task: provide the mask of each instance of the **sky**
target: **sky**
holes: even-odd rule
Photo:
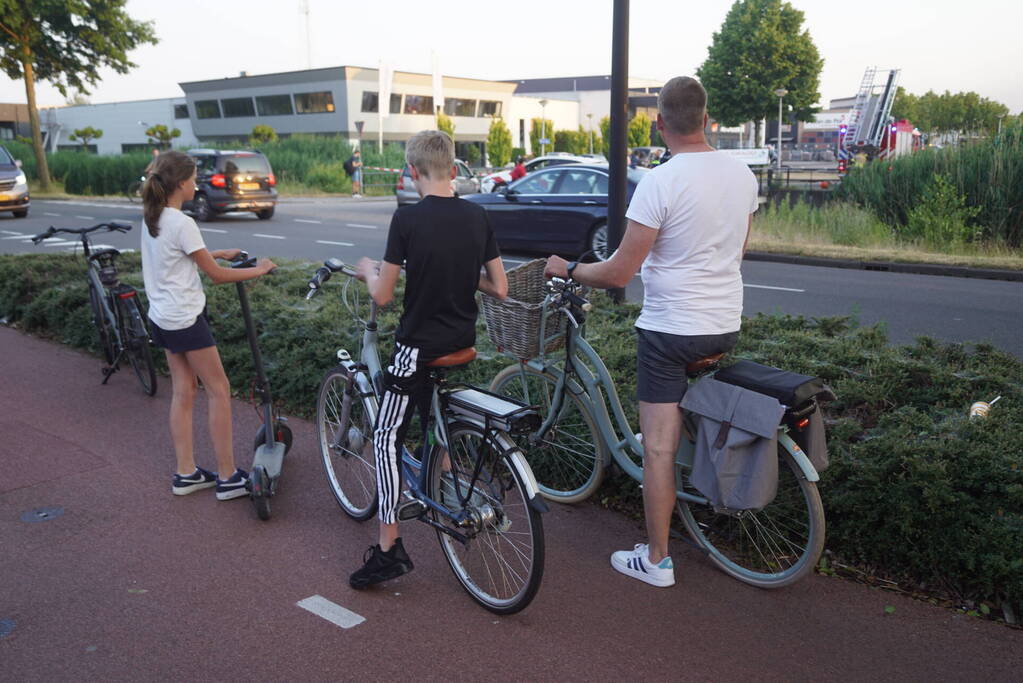
[[[375,67],[382,58],[399,70],[430,73],[432,52],[437,54],[443,74],[495,80],[610,73],[612,0],[508,0],[468,2],[309,0],[308,34],[302,0],[177,0],[128,0],[127,10],[135,19],[153,21],[160,44],[142,47],[129,54],[138,67],[125,76],[103,69],[101,80],[87,97],[94,103],[182,96],[178,82],[236,76],[243,70],[255,74],[344,65]],[[855,94],[866,67],[900,68],[900,84],[917,95],[932,90],[971,91],[1006,104],[1012,113],[1023,111],[1023,81],[1019,29],[1023,24],[1023,3],[1012,0],[856,0],[789,0],[805,14],[805,24],[825,61],[820,82],[821,103]],[[630,15],[630,76],[666,80],[674,76],[692,74],[705,58],[714,32],[719,29],[732,3],[728,0],[632,0]],[[24,84],[0,74],[0,103],[26,102]],[[38,106],[62,105],[65,100],[52,85],[37,85]]]

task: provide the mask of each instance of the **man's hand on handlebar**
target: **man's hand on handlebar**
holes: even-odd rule
[[[364,282],[377,275],[379,267],[379,263],[376,261],[367,257],[362,257],[357,263],[355,269],[355,274],[358,279]]]
[[[548,278],[553,277],[568,279],[567,267],[568,261],[556,255],[552,255],[547,260],[544,272],[544,276]]]

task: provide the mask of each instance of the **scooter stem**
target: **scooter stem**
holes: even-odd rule
[[[269,386],[256,336],[256,332],[244,283],[238,281],[236,285],[240,304],[256,375],[264,413],[264,419],[266,444],[272,449],[275,439],[272,410],[272,399]]]

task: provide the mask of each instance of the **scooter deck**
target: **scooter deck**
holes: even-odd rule
[[[281,475],[283,461],[285,454],[285,446],[283,442],[275,442],[272,448],[265,444],[261,444],[256,450],[253,462],[253,469],[261,465],[270,479],[276,479]]]

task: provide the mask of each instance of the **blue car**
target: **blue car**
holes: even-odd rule
[[[464,200],[479,204],[486,209],[501,248],[560,254],[573,257],[592,250],[595,259],[604,260],[609,257],[607,246],[607,226],[609,171],[607,164],[573,164],[547,168],[530,174],[493,193],[470,195]],[[628,169],[627,203],[631,198],[636,186],[648,169]]]

